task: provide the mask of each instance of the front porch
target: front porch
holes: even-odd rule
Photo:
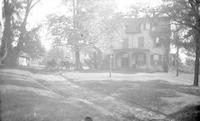
[[[156,55],[159,56],[155,58],[153,54],[151,54],[149,50],[145,49],[120,49],[118,50],[114,50],[114,52],[113,57],[114,55],[113,64],[113,68],[116,69],[126,69],[126,70],[145,69],[151,70],[155,68],[162,68],[162,56],[160,55]]]

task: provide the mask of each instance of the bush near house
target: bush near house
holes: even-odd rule
[[[188,58],[186,58],[186,62],[185,63],[180,65],[180,67],[179,71],[186,73],[194,73],[194,59]]]
[[[55,59],[54,59],[47,61],[47,67],[50,68],[54,68],[58,65],[57,64]]]

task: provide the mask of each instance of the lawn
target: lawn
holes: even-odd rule
[[[107,116],[102,114],[102,113],[97,111],[87,104],[77,100],[67,97],[60,95],[42,85],[35,79],[33,74],[29,73],[21,73],[21,71],[15,71],[12,70],[8,71],[0,71],[0,88],[1,96],[0,94],[1,108],[1,120],[4,121],[81,121],[86,116],[94,116],[94,119],[99,120],[105,120],[113,121],[112,117]]]
[[[95,74],[90,76],[78,73],[74,73],[74,78],[71,73],[54,73],[49,74],[31,73],[27,71],[15,70],[12,69],[8,70],[0,70],[0,80],[1,102],[1,119],[4,121],[74,121],[80,121],[84,119],[84,117],[89,116],[93,117],[94,121],[147,121],[151,120],[158,121],[168,121],[174,119],[178,120],[177,115],[179,118],[182,113],[180,110],[188,106],[200,104],[200,89],[185,85],[175,84],[165,80],[159,79],[155,79],[148,80],[148,78],[152,76],[148,74],[146,76],[142,73],[143,77],[139,79],[131,77],[132,75],[123,76],[123,74],[116,74],[114,78],[111,79],[102,77],[102,75],[97,75],[95,78]],[[143,78],[146,80],[139,80]],[[82,75],[82,78],[78,77]]]

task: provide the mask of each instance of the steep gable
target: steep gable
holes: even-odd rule
[[[146,24],[147,26],[148,20],[147,18],[127,18],[123,21],[125,21],[125,33],[127,34],[131,34],[140,33],[143,29],[147,27]]]
[[[125,20],[125,33],[130,34],[128,33],[132,34],[135,33],[139,33],[141,31],[140,26],[141,22],[140,19],[128,18],[126,19]]]

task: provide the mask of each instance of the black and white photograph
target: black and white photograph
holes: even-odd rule
[[[200,0],[0,0],[0,121],[200,121],[200,88],[199,84],[200,62]]]

